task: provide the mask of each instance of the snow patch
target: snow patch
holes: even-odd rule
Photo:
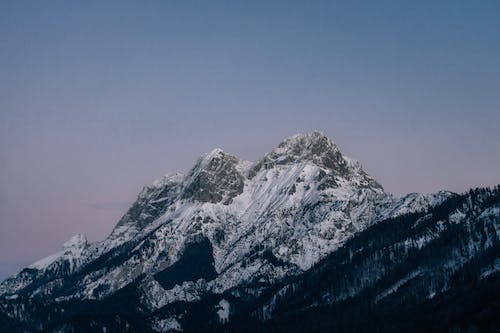
[[[216,305],[217,313],[217,314],[221,323],[226,323],[229,321],[230,309],[230,304],[227,300],[223,299],[218,303],[217,307]]]
[[[422,273],[419,271],[415,271],[417,272],[413,272],[404,278],[394,284],[394,285],[380,293],[375,299],[375,303],[379,302],[382,299],[397,291],[398,289],[409,281],[420,275]]]

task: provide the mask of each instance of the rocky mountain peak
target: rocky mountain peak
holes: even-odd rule
[[[234,156],[226,153],[217,148],[199,159],[187,176],[187,182],[184,189],[182,198],[191,198],[198,201],[215,203],[222,202],[228,205],[234,197],[242,193],[244,185],[244,178],[238,169],[241,160]]]
[[[305,162],[311,162],[316,165],[324,168],[334,170],[338,173],[342,174],[347,172],[347,164],[341,153],[335,144],[327,137],[322,133],[317,130],[309,134],[298,134],[290,137],[281,142],[278,146],[256,163],[255,167],[257,172],[262,167],[267,169],[279,165],[284,165]]]
[[[263,168],[270,169],[282,165],[289,165],[303,163],[313,164],[321,169],[320,174],[320,178],[322,178],[322,188],[333,187],[338,187],[340,178],[352,183],[361,188],[370,188],[380,192],[384,189],[363,170],[360,163],[342,155],[336,144],[330,140],[327,136],[318,131],[307,134],[298,134],[290,137],[281,142],[277,147],[267,154],[255,164],[248,174],[250,179]]]
[[[305,160],[309,160],[321,165],[326,165],[330,164],[327,159],[334,157],[341,158],[342,156],[336,145],[327,137],[323,133],[316,131],[309,134],[298,134],[288,138],[281,142],[267,157],[274,161],[277,164],[286,164],[299,162]]]

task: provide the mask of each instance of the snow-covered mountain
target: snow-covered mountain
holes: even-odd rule
[[[136,201],[118,223],[110,235],[103,242],[89,243],[83,235],[77,235],[64,244],[62,251],[36,262],[0,284],[0,328],[57,331],[85,330],[148,331],[200,330],[227,327],[242,320],[241,314],[245,313],[260,322],[272,319],[287,297],[296,296],[291,290],[301,290],[299,281],[307,278],[327,261],[352,243],[378,226],[418,215],[423,220],[431,212],[461,197],[448,191],[430,195],[411,194],[399,199],[383,191],[382,186],[366,173],[358,162],[343,156],[336,145],[320,132],[290,137],[256,162],[248,162],[216,149],[200,158],[188,173],[165,175],[141,191]],[[345,288],[336,292],[326,291],[308,299],[307,308],[330,304],[354,297],[380,279],[378,272],[356,272],[362,282],[345,282]],[[413,238],[399,231],[400,225],[376,236],[396,242],[388,244],[404,252],[413,247],[421,249],[447,227],[445,222],[433,221],[437,225]],[[498,223],[500,209],[498,203],[479,212],[474,204],[470,211],[479,214],[485,214],[494,227],[485,231],[491,246],[498,246]],[[469,214],[456,207],[446,217],[461,225],[462,220],[469,221]],[[416,269],[387,290],[397,289],[420,274],[421,268]],[[348,253],[351,258],[364,251],[372,245],[368,238],[365,243]],[[448,284],[444,281],[433,289],[435,293],[446,292]],[[378,302],[392,292],[383,290],[373,301]],[[458,256],[448,264],[452,266],[462,257]],[[339,258],[332,270],[342,266]],[[398,251],[392,250],[391,256],[398,256]]]

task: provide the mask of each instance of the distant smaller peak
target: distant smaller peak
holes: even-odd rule
[[[75,249],[80,249],[85,248],[88,244],[88,242],[85,234],[80,233],[73,236],[67,241],[63,244],[63,248],[66,250]]]

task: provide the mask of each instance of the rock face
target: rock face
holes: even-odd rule
[[[107,329],[113,331],[197,331],[227,329],[242,331],[245,323],[251,323],[260,329],[277,329],[270,322],[316,308],[321,309],[355,299],[366,290],[373,290],[374,296],[366,299],[374,305],[398,295],[412,281],[420,281],[417,294],[423,299],[427,292],[441,295],[453,289],[452,274],[463,266],[463,262],[485,257],[498,246],[498,190],[488,190],[476,201],[446,191],[431,195],[413,194],[398,199],[384,192],[382,186],[364,172],[360,164],[342,155],[337,146],[321,133],[299,134],[285,140],[255,163],[244,161],[217,149],[200,158],[186,175],[176,174],[163,176],[142,192],[105,241],[89,244],[82,234],[65,243],[62,251],[37,262],[0,284],[0,330],[59,331]],[[423,266],[414,264],[414,257],[443,235],[453,239],[453,225],[484,230],[484,241],[477,246],[476,233],[464,234],[464,241],[473,248],[466,256],[458,244],[442,244],[449,256],[432,259]],[[496,277],[499,266],[495,260],[490,266],[474,266],[474,273]],[[452,267],[428,279],[426,274],[433,265]],[[323,276],[335,276],[333,281],[322,284]],[[387,274],[395,275],[383,283]]]
[[[188,176],[190,182],[185,186],[182,198],[191,198],[198,201],[203,202],[217,203],[222,202],[227,205],[231,203],[232,199],[243,192],[244,184],[244,176],[236,169],[240,161],[235,157],[225,153],[219,149],[215,149],[197,163]]]

